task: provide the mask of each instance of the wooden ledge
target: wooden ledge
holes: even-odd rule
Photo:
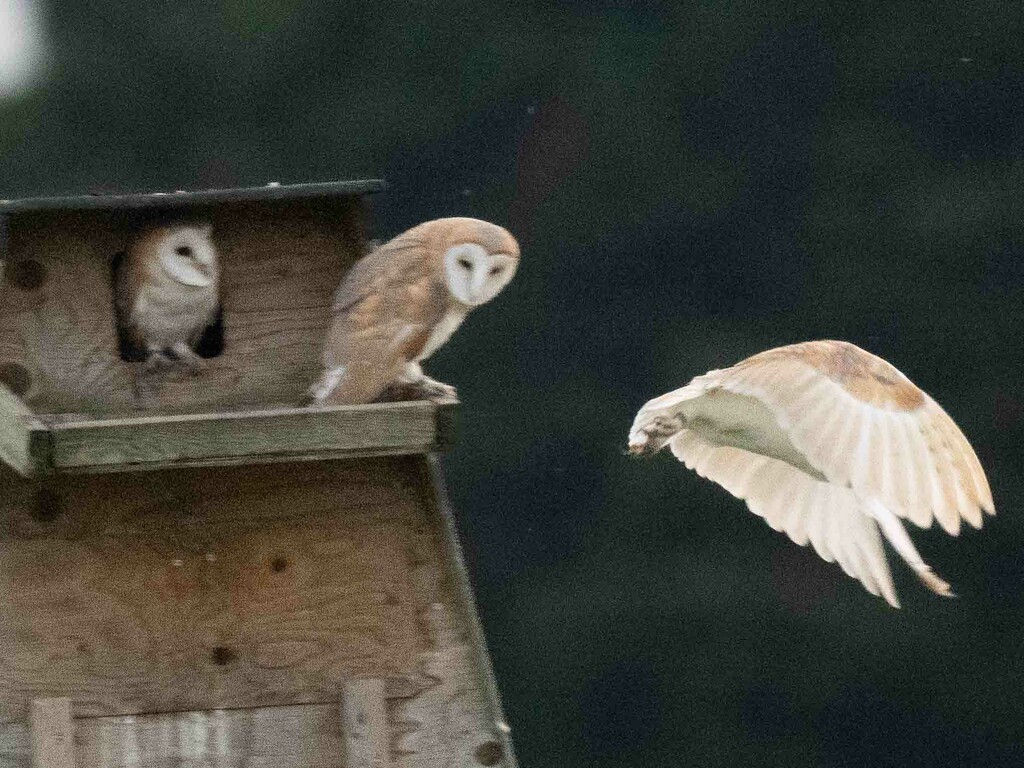
[[[450,444],[456,403],[438,405],[426,400],[353,406],[289,407],[234,412],[175,415],[145,415],[74,420],[66,415],[32,415],[19,400],[0,386],[0,459],[24,477],[74,473],[121,472],[179,467],[216,466],[422,453],[444,450]]]

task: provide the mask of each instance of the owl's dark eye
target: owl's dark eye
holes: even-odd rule
[[[458,258],[458,262],[460,266],[467,270],[471,269],[471,261],[466,258]]]
[[[493,276],[498,274],[504,270],[501,266],[494,266],[489,270],[489,274]]]
[[[175,253],[181,256],[190,257],[194,254],[191,248],[187,246],[180,246],[175,249]]]

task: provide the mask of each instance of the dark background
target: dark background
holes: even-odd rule
[[[384,176],[392,190],[375,201],[376,236],[387,237],[427,218],[468,214],[508,225],[524,246],[521,272],[499,300],[476,313],[426,368],[463,395],[460,440],[445,466],[516,746],[524,766],[1024,766],[1024,557],[1021,364],[1024,339],[1024,44],[1019,3],[844,3],[823,13],[795,2],[502,2],[495,0],[402,5],[322,0],[92,1],[40,5],[50,50],[48,75],[35,88],[0,102],[0,197],[74,193],[97,187],[128,192]],[[992,483],[999,518],[954,540],[937,531],[914,532],[923,555],[962,595],[955,602],[935,598],[893,563],[904,609],[897,612],[748,513],[738,500],[664,456],[643,463],[621,455],[631,418],[644,400],[768,346],[816,338],[845,338],[889,359],[946,407],[975,445]]]

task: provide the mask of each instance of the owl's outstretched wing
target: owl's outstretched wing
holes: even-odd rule
[[[729,392],[755,398],[766,405],[797,451],[833,484],[851,487],[861,499],[875,499],[897,515],[927,529],[935,519],[951,535],[958,535],[961,519],[980,529],[984,512],[994,514],[991,491],[977,455],[954,421],[938,404],[886,361],[845,342],[823,341],[792,345],[755,356],[719,374],[717,386]]]
[[[672,453],[689,468],[719,484],[734,496],[745,501],[752,512],[765,520],[774,530],[783,532],[801,547],[810,543],[821,558],[828,562],[837,562],[848,575],[860,581],[868,591],[898,608],[899,604],[877,526],[874,520],[864,514],[855,495],[847,489],[818,480],[782,461],[733,447],[713,445],[693,431],[683,430],[670,440]]]
[[[767,438],[768,453],[817,474],[835,485],[851,488],[862,500],[875,499],[896,515],[927,528],[935,518],[951,536],[959,532],[961,518],[977,528],[982,525],[983,511],[994,515],[991,493],[982,467],[966,438],[944,410],[889,363],[846,342],[819,341],[778,348],[753,356],[729,368],[698,376],[687,386],[647,402],[638,415],[634,431],[658,416],[663,420],[677,414],[682,422],[703,420],[711,427],[725,426],[738,436],[756,434],[763,444]],[[745,415],[760,410],[768,417],[758,424],[744,423]]]

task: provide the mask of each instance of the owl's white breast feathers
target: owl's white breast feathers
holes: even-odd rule
[[[467,312],[464,308],[454,307],[449,309],[441,319],[433,328],[420,354],[416,357],[416,361],[422,361],[428,358],[451,337],[465,319]]]
[[[161,347],[170,347],[179,342],[191,343],[202,330],[213,321],[217,307],[217,293],[213,290],[182,289],[173,285],[155,284],[144,284],[139,288],[130,311],[129,320],[143,335],[148,342]]]

